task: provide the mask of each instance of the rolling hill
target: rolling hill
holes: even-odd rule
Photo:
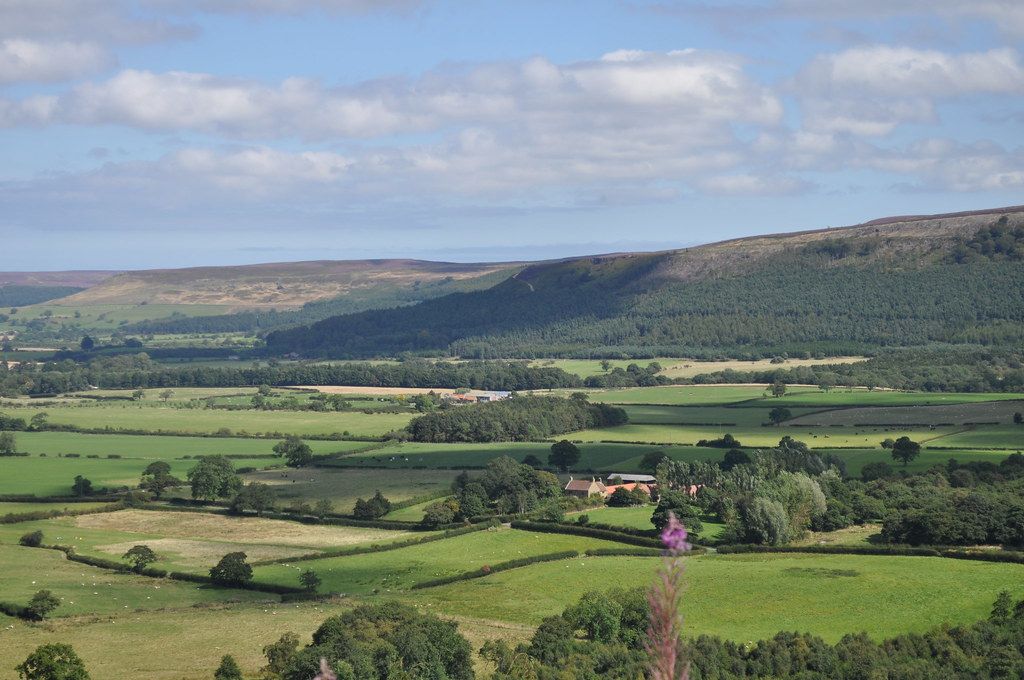
[[[407,307],[340,315],[303,327],[269,333],[266,342],[273,353],[297,352],[311,356],[360,357],[408,352],[445,352],[465,357],[622,356],[762,356],[777,353],[855,353],[888,346],[913,346],[936,343],[1020,346],[1024,335],[1024,206],[966,213],[888,218],[850,227],[745,238],[676,251],[600,256],[534,264],[485,290],[451,294]]]

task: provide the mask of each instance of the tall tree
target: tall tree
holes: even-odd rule
[[[578,463],[581,457],[581,453],[578,447],[573,443],[567,440],[561,440],[551,446],[550,453],[548,459],[549,464],[563,472],[566,472],[571,467]]]

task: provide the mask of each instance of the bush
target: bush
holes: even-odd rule
[[[42,543],[44,537],[42,530],[36,530],[22,535],[19,540],[19,545],[27,547],[39,547]]]

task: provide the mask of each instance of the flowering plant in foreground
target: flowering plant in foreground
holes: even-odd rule
[[[684,660],[680,658],[679,648],[682,629],[682,616],[680,610],[684,568],[682,556],[691,547],[687,540],[687,530],[670,511],[668,521],[661,534],[661,539],[666,548],[664,562],[648,595],[650,610],[645,649],[649,657],[649,680],[688,680],[688,670]]]

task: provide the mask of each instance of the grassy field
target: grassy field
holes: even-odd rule
[[[96,489],[104,487],[135,486],[149,461],[142,459],[71,458],[37,457],[7,457],[2,461],[3,473],[0,477],[0,494],[24,494],[40,496],[70,495],[75,475],[82,475],[91,481]],[[196,464],[196,460],[168,460],[173,475],[184,478],[188,470]],[[280,463],[275,459],[240,459],[232,461],[236,468],[246,466],[260,467]]]
[[[693,386],[670,386],[635,388],[616,390],[588,391],[590,401],[620,404],[706,405],[723,405],[751,399],[759,399],[765,396],[767,387],[763,385],[697,385]]]
[[[392,444],[380,449],[338,458],[335,462],[342,466],[364,465],[406,468],[421,466],[436,468],[483,467],[493,458],[507,455],[521,461],[528,455],[533,455],[546,463],[550,450],[551,443],[535,443],[433,444],[408,442]],[[656,450],[664,450],[672,447],[657,447],[632,444],[614,444],[591,443],[580,445],[581,459],[572,469],[581,471],[602,470],[623,467],[633,470],[645,453]]]
[[[74,547],[76,552],[117,560],[133,545],[145,544],[154,550],[160,559],[154,566],[175,570],[205,572],[226,553],[242,550],[254,561],[292,557],[325,549],[376,543],[381,544],[410,537],[410,532],[323,525],[307,525],[271,519],[230,517],[215,514],[133,510],[117,511],[0,526],[0,543],[15,544],[19,536],[34,530],[42,530],[46,541]]]
[[[1000,448],[1010,450],[1024,450],[1024,426],[1018,425],[980,426],[970,430],[956,433],[942,438],[934,442],[935,446],[966,448]]]
[[[375,437],[405,426],[414,414],[374,413],[368,414],[357,411],[328,413],[307,411],[229,411],[210,409],[191,409],[117,402],[100,403],[95,405],[57,406],[42,408],[15,408],[7,410],[9,415],[29,419],[37,412],[47,412],[51,423],[94,429],[100,428],[141,430],[153,432],[181,432],[210,434],[225,430],[234,434],[257,433],[275,433],[305,435],[326,435],[347,433],[359,437]]]
[[[79,617],[53,620],[45,626],[31,625],[11,619],[0,632],[0,669],[12,669],[40,644],[59,642],[71,644],[85,663],[93,680],[123,680],[127,678],[145,678],[149,680],[209,680],[224,654],[230,653],[238,662],[247,677],[257,677],[257,670],[267,663],[262,651],[263,646],[277,641],[286,630],[296,632],[304,645],[309,643],[311,634],[328,616],[339,614],[353,605],[349,600],[326,603],[297,603],[283,604],[249,603],[168,609],[157,611],[131,611],[103,617]],[[520,625],[457,618],[459,630],[477,650],[487,639],[506,639],[513,645],[532,636],[532,628]],[[474,655],[478,673],[486,672],[486,667],[478,655]]]
[[[635,424],[717,424],[733,426],[746,426],[759,427],[770,422],[769,413],[773,407],[769,402],[762,408],[742,408],[719,406],[679,406],[640,404],[623,406],[629,417],[629,422]],[[794,418],[819,412],[821,409],[803,408],[794,408],[790,410]]]
[[[856,426],[865,423],[894,426],[967,424],[976,423],[997,423],[1011,426],[1015,413],[1024,412],[1024,401],[993,401],[933,406],[858,407],[833,409],[802,414],[793,409],[793,419],[787,421],[787,425],[831,426],[836,425]],[[747,411],[753,409],[726,409],[734,411]]]
[[[572,433],[569,438],[590,441],[638,442],[692,445],[702,439],[716,439],[727,433],[732,434],[744,446],[767,447],[775,446],[782,437],[787,435],[805,442],[812,447],[866,447],[879,446],[881,441],[887,437],[908,436],[915,441],[924,442],[955,432],[955,428],[908,428],[902,429],[877,427],[833,428],[788,427],[784,424],[779,427],[741,427],[627,424],[620,426]]]
[[[261,456],[273,454],[273,446],[281,440],[247,438],[156,435],[87,434],[68,432],[19,432],[15,434],[18,450],[35,455],[43,454],[54,456],[58,454],[77,453],[81,455],[112,455],[150,460],[170,460],[187,456],[194,457],[204,455]],[[308,440],[308,444],[316,455],[358,450],[370,445],[366,442],[350,441]]]
[[[370,470],[314,468],[259,471],[242,475],[245,481],[257,481],[271,485],[280,503],[286,504],[293,500],[312,502],[325,498],[333,502],[337,511],[349,512],[358,497],[370,498],[377,489],[393,502],[415,498],[449,488],[457,472],[446,470]]]
[[[261,567],[255,569],[255,580],[268,583],[294,584],[300,571],[312,568],[323,580],[323,591],[347,594],[383,594],[408,590],[414,583],[457,574],[508,560],[561,551],[605,547],[621,547],[621,544],[578,536],[529,532],[510,529],[490,529],[457,537],[390,551]]]
[[[109,503],[101,502],[93,502],[71,503],[65,502],[49,503],[0,502],[0,516],[11,514],[20,514],[34,512],[65,511],[78,511],[95,509],[109,505]]]
[[[835,643],[845,633],[864,631],[877,639],[905,632],[922,631],[947,623],[968,623],[987,617],[998,591],[1008,588],[1016,599],[1024,595],[1024,566],[931,558],[838,555],[778,554],[774,555],[711,555],[687,559],[687,591],[683,601],[686,635],[713,634],[744,642],[770,637],[780,630],[808,631]],[[602,556],[539,564],[461,583],[414,592],[409,598],[432,610],[536,625],[544,617],[558,613],[588,590],[601,590],[612,587],[644,587],[651,581],[658,559]]]
[[[188,607],[198,604],[231,601],[249,601],[275,599],[266,594],[234,589],[222,589],[176,581],[116,573],[69,561],[57,551],[0,544],[0,562],[4,568],[4,578],[0,580],[0,600],[25,603],[34,593],[43,588],[51,590],[63,602],[53,615],[62,616],[90,614],[95,615],[107,615],[139,609],[147,610],[171,607]]]
[[[49,313],[49,323],[57,325],[71,321],[85,328],[99,330],[116,330],[121,321],[134,322],[168,317],[175,313],[191,316],[207,316],[228,313],[233,307],[222,305],[187,304],[120,304],[70,305],[48,304],[44,303],[20,308],[16,316],[11,319],[23,321],[44,317]],[[8,326],[10,322],[0,325],[0,331]]]

